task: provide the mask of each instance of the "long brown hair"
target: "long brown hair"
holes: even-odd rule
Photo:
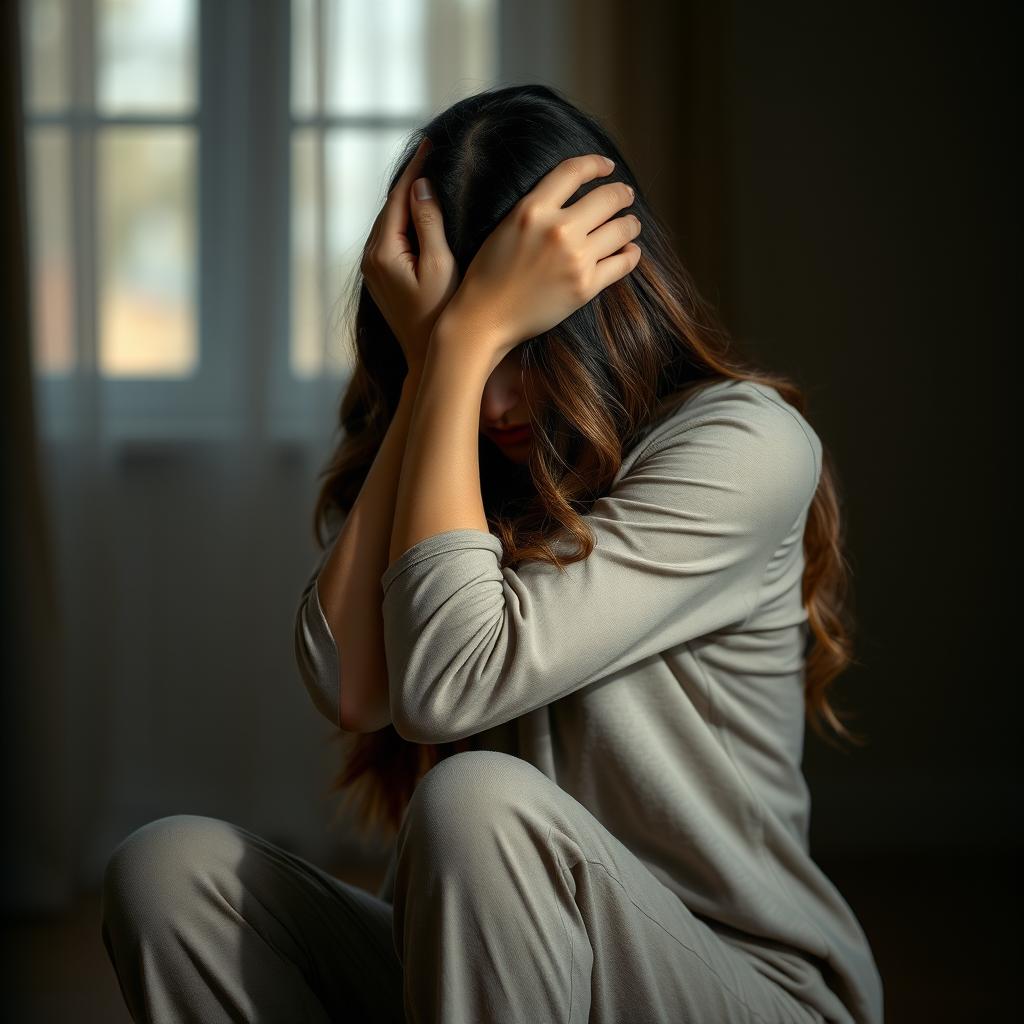
[[[479,452],[482,497],[490,528],[503,543],[503,567],[534,558],[565,566],[589,556],[595,544],[584,518],[595,500],[607,492],[624,457],[662,415],[703,385],[727,378],[766,383],[803,415],[806,403],[799,386],[780,374],[757,369],[740,354],[712,306],[701,296],[614,142],[597,121],[547,86],[529,85],[488,90],[454,104],[411,138],[390,183],[392,188],[424,134],[434,142],[422,173],[431,179],[443,211],[446,237],[462,274],[488,233],[538,180],[567,156],[600,151],[616,161],[614,173],[584,185],[570,202],[608,180],[625,180],[637,191],[632,210],[642,219],[641,260],[635,269],[544,335],[523,342],[522,368],[534,440],[528,464],[512,464],[483,436]],[[320,476],[322,484],[314,512],[314,533],[324,548],[354,502],[398,405],[405,368],[403,352],[358,275],[348,293],[354,371],[339,405],[340,443]],[[825,447],[819,484],[810,506],[803,540],[805,563],[801,592],[811,632],[805,662],[805,712],[817,735],[832,743],[822,723],[851,742],[861,743],[840,720],[826,696],[832,682],[854,660],[841,496],[830,454]],[[390,725],[370,734],[338,733],[346,744],[345,762],[332,787],[356,802],[365,827],[394,833],[419,777],[442,758],[473,746],[473,737],[432,746],[407,742]],[[576,550],[556,552],[549,543],[556,533],[575,541]]]

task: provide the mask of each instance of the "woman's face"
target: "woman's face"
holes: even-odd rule
[[[505,457],[516,463],[524,463],[528,461],[532,438],[529,432],[529,411],[526,404],[522,366],[523,345],[517,345],[494,369],[485,384],[481,403],[480,432],[494,442]],[[500,428],[518,428],[525,425],[526,433],[509,431],[507,437]]]

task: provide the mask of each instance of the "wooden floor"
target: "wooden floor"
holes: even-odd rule
[[[870,937],[885,985],[887,1024],[998,1022],[1014,1020],[1011,985],[1021,959],[1018,859],[1005,852],[956,856],[890,855],[883,864],[818,858],[819,863],[844,894]],[[99,893],[83,896],[70,912],[56,920],[7,923],[3,926],[5,1019],[22,1023],[131,1024],[101,938]],[[381,870],[338,866],[333,869],[338,876],[375,892]]]

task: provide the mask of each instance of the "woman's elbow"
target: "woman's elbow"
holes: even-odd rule
[[[389,717],[398,735],[407,742],[426,745],[447,742],[447,737],[439,733],[430,721],[424,716],[415,712],[410,713],[405,709],[393,709]]]
[[[349,708],[343,697],[341,707],[339,726],[343,731],[362,734],[375,732],[392,723],[392,717],[386,706],[382,709],[378,708],[368,710],[363,708],[357,709]]]
[[[378,731],[392,722],[388,682],[386,674],[381,678],[376,677],[367,684],[343,686],[341,690],[339,717],[339,726],[344,731],[364,734]]]
[[[465,726],[465,722],[457,717],[453,708],[422,696],[410,695],[408,691],[398,687],[390,702],[390,718],[397,733],[408,742],[427,745],[453,742],[478,730]],[[423,693],[434,692],[433,688],[424,688]]]

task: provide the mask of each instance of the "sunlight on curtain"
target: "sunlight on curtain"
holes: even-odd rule
[[[33,363],[38,372],[64,376],[73,369],[76,359],[76,339],[74,317],[75,289],[72,258],[72,218],[70,132],[65,124],[48,124],[35,127],[26,137],[26,164],[30,186],[28,215],[32,244]],[[71,100],[69,64],[69,26],[67,0],[38,0],[31,6],[25,28],[29,57],[24,68],[24,102],[28,110],[45,115],[58,115],[69,108]]]
[[[67,374],[75,364],[74,281],[72,264],[69,132],[62,126],[38,127],[27,140],[26,154],[29,178],[32,182],[29,213],[34,245],[32,270],[35,335],[34,361],[38,369],[49,374]]]
[[[196,142],[193,128],[142,128],[104,129],[97,146],[100,368],[105,376],[187,376],[196,370],[199,354],[196,320],[196,233],[195,190]]]
[[[68,106],[71,94],[69,67],[69,21],[68,0],[35,0],[26,11],[28,16],[25,28],[29,44],[29,59],[25,68],[25,100],[30,109],[42,113],[58,111]]]

